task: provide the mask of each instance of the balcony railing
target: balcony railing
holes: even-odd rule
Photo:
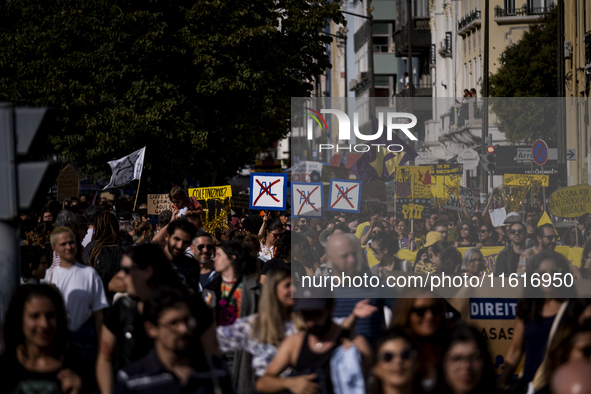
[[[585,64],[591,64],[591,30],[587,32],[585,34]]]
[[[547,6],[533,7],[525,4],[520,8],[515,8],[509,7],[503,8],[499,6],[495,6],[494,10],[495,12],[495,18],[503,17],[522,16],[532,16],[545,14],[549,12],[557,6],[553,3]]]
[[[458,23],[458,31],[462,30],[471,23],[476,20],[480,20],[481,16],[481,11],[477,10],[475,10],[463,17]]]

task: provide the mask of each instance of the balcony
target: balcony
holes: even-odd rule
[[[538,19],[543,15],[548,13],[557,6],[553,3],[547,6],[535,7],[525,4],[521,8],[509,7],[503,8],[499,6],[495,6],[494,11],[494,21],[501,24],[529,23]]]
[[[412,48],[413,46],[412,56],[417,57],[430,52],[431,44],[431,34],[429,26],[429,18],[412,18],[412,24],[413,28],[412,35]],[[395,52],[397,57],[408,57],[408,24],[403,24],[394,34]]]
[[[458,23],[458,34],[464,36],[469,32],[478,28],[481,24],[481,11],[475,10],[470,13],[464,16]]]

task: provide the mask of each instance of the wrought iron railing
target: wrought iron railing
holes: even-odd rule
[[[474,10],[468,14],[463,17],[458,23],[458,30],[460,31],[462,30],[471,23],[476,20],[479,20],[481,17],[481,11],[477,10]]]
[[[524,4],[521,8],[509,7],[503,8],[499,6],[495,6],[494,10],[495,12],[495,17],[527,16],[540,15],[548,13],[557,6],[553,3],[547,6],[534,7],[527,4]]]

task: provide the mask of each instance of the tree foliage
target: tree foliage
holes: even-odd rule
[[[514,45],[508,46],[498,60],[501,65],[496,74],[490,76],[490,83],[491,109],[497,116],[508,140],[514,143],[529,143],[538,138],[543,138],[547,143],[552,144],[556,141],[556,132],[557,100],[548,98],[557,96],[557,45],[556,41],[557,21],[557,10],[553,9],[539,21],[530,25],[528,31],[524,32],[522,39]],[[542,99],[522,99],[526,97],[544,98]]]
[[[307,82],[331,66],[324,47],[331,39],[317,33],[331,19],[338,23],[344,23],[338,2],[297,0],[84,0],[13,0],[0,7],[0,101],[10,101],[13,105],[52,106],[57,110],[56,124],[49,136],[48,153],[56,152],[67,162],[75,162],[82,171],[99,176],[111,174],[106,162],[121,157],[147,145],[145,167],[154,187],[162,188],[189,175],[205,184],[221,181],[289,131],[290,98],[308,96],[313,86]]]

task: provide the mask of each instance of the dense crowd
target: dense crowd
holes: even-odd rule
[[[290,212],[232,212],[225,228],[206,233],[202,223],[203,208],[177,186],[169,194],[174,209],[152,217],[143,203],[135,212],[131,199],[88,201],[84,196],[60,203],[50,200],[42,210],[21,213],[21,282],[4,317],[0,393],[313,393],[591,393],[591,303],[588,299],[564,298],[551,287],[539,289],[538,297],[519,300],[511,343],[502,368],[494,364],[485,339],[479,330],[465,323],[461,315],[447,300],[418,288],[404,298],[369,297],[345,285],[333,290],[330,298],[320,289],[302,287],[303,276],[371,275],[383,280],[400,272],[422,272],[480,276],[487,273],[482,249],[493,245],[502,247],[491,270],[495,275],[533,273],[571,273],[577,278],[588,279],[591,256],[591,214],[586,214],[557,236],[558,223],[537,225],[544,212],[538,199],[520,213],[510,213],[502,226],[493,227],[489,213],[491,199],[482,211],[469,212],[462,200],[463,212],[433,210],[425,220],[406,220],[387,213],[380,205],[370,205],[358,214],[326,212],[324,219],[292,218]],[[554,251],[558,244],[584,247],[580,264]]]

